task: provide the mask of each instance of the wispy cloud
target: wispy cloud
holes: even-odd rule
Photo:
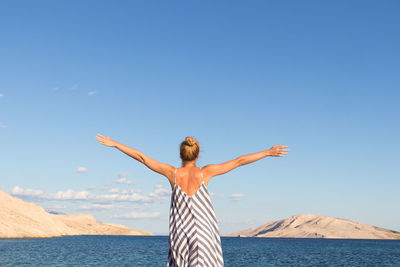
[[[99,185],[100,186],[92,185],[89,186],[85,189],[92,191],[96,190],[99,191],[108,191],[111,187],[112,183],[105,183],[107,184]]]
[[[12,195],[25,196],[40,198],[44,198],[46,195],[46,193],[41,190],[33,189],[25,189],[18,186],[16,186],[12,188],[11,193]]]
[[[70,189],[64,191],[60,191],[56,193],[48,193],[41,190],[33,189],[26,189],[16,186],[11,189],[11,194],[15,196],[20,196],[30,198],[46,200],[50,200],[83,201],[95,202],[108,203],[112,203],[113,201],[122,202],[150,203],[153,203],[159,200],[156,196],[150,196],[143,195],[134,190],[123,190],[117,193],[102,194],[98,195],[89,192],[85,190],[83,191],[75,191]]]
[[[78,84],[74,84],[73,86],[69,87],[63,87],[63,88],[56,86],[52,88],[53,91],[57,91],[61,90],[66,91],[64,90],[75,91],[78,89]]]
[[[149,193],[149,196],[154,198],[158,200],[163,200],[170,196],[171,191],[164,188],[163,188],[162,184],[158,184],[153,188],[155,188],[153,192]]]
[[[0,94],[0,98],[4,96],[1,92]]]
[[[231,194],[229,197],[230,199],[234,201],[238,201],[242,199],[244,196],[244,194]]]
[[[88,169],[84,167],[79,167],[74,171],[78,173],[83,173],[88,172]]]
[[[114,205],[112,204],[102,204],[94,203],[90,205],[85,205],[78,207],[78,209],[83,210],[105,210],[109,209],[114,208]]]
[[[51,197],[49,198],[64,200],[80,200],[78,199],[85,200],[91,198],[91,194],[87,191],[78,191],[70,190],[71,189],[64,191],[60,191],[54,194],[48,195]]]
[[[8,126],[0,122],[0,128],[7,128]]]
[[[51,89],[54,91],[64,91],[62,92],[69,91],[77,91],[79,89],[80,92],[84,93],[86,90],[87,94],[87,95],[92,96],[97,94],[98,92],[94,90],[88,91],[83,88],[77,88],[79,87],[78,84],[74,84],[73,86],[61,86],[63,87],[57,86],[55,86]]]
[[[147,196],[144,196],[139,194],[135,192],[134,193],[130,192],[126,194],[111,194],[96,196],[96,198],[94,199],[101,201],[123,201],[132,202],[149,203],[154,202],[154,200]]]
[[[112,218],[127,219],[140,219],[155,218],[159,218],[160,216],[160,212],[136,212],[134,211],[127,214],[121,215],[113,215]]]
[[[28,197],[41,199],[56,200],[84,200],[89,199],[90,195],[91,194],[87,191],[76,191],[72,190],[60,191],[56,193],[50,194],[45,192],[41,190],[33,189],[25,189],[18,186],[16,186],[12,188],[11,193],[13,195],[20,196],[24,196]]]
[[[56,204],[57,205],[47,206],[47,209],[51,210],[58,209],[63,209],[68,208],[64,205],[60,205]]]
[[[107,191],[110,193],[119,193],[120,191],[120,189],[118,188],[112,188]]]
[[[222,197],[225,195],[223,194],[217,193],[211,192],[210,191],[210,196],[213,197]]]
[[[120,177],[116,180],[115,179],[115,183],[122,184],[132,184],[134,183],[126,178],[126,174],[121,174],[117,175]]]

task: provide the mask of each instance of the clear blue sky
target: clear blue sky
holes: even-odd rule
[[[3,1],[0,5],[0,189],[52,210],[67,213],[92,213],[99,221],[121,223],[136,229],[168,234],[169,190],[168,180],[118,151],[98,144],[95,136],[100,133],[139,150],[162,162],[180,166],[178,144],[187,136],[195,136],[202,146],[198,166],[227,161],[242,155],[267,149],[276,144],[289,145],[290,152],[285,158],[266,158],[212,179],[209,187],[222,234],[302,213],[310,213],[345,218],[400,231],[399,119],[400,113],[400,28],[400,1],[71,1]]]

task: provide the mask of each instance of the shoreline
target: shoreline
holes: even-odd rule
[[[368,240],[389,241],[400,241],[400,238],[385,239],[379,238],[325,238],[315,237],[317,238],[295,237],[268,237],[234,236],[228,236],[220,235],[221,239],[224,238],[233,239],[237,238],[256,239],[278,239],[287,240],[291,239],[302,240],[343,240],[341,241],[350,240]],[[146,238],[163,237],[167,237],[170,235],[107,235],[87,234],[81,235],[66,235],[47,237],[0,237],[0,241],[8,239],[18,239],[16,240],[25,239],[48,239],[68,237],[82,237],[86,236],[90,237],[94,236],[101,237],[142,237]]]

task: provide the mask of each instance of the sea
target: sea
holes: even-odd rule
[[[69,236],[49,238],[0,239],[0,266],[111,266],[115,267],[124,266],[166,266],[168,254],[168,236]],[[400,240],[323,239],[230,237],[221,237],[225,266],[373,266],[400,266]]]

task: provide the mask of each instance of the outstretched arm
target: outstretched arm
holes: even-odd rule
[[[170,180],[172,179],[174,170],[175,168],[170,165],[165,163],[161,163],[150,157],[145,155],[140,151],[122,144],[116,141],[115,141],[108,137],[99,134],[95,137],[99,142],[99,143],[110,147],[114,147],[129,156],[144,164],[150,169],[165,176]]]
[[[204,176],[205,183],[207,184],[212,177],[226,173],[238,167],[257,161],[268,156],[278,157],[282,157],[288,153],[283,151],[290,151],[287,149],[283,149],[289,146],[283,146],[280,144],[272,147],[270,149],[251,154],[243,155],[233,160],[220,164],[211,164],[207,165],[202,168]]]
[[[277,145],[276,145],[271,148],[270,149],[255,153],[245,155],[241,156],[237,159],[239,159],[240,166],[248,164],[259,160],[267,156],[282,157],[286,155],[283,155],[288,153],[283,151],[290,151],[287,149],[282,149],[285,148],[289,147],[287,146],[283,146],[281,144]]]

